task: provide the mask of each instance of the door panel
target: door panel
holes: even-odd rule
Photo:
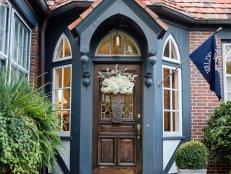
[[[127,73],[133,73],[139,76],[135,78],[136,82],[134,87],[133,94],[128,95],[124,95],[124,105],[123,109],[122,122],[118,123],[112,123],[112,113],[111,96],[108,94],[102,94],[100,91],[100,80],[98,77],[98,71],[106,71],[107,68],[112,69],[116,66],[114,65],[98,65],[94,65],[94,103],[93,134],[93,174],[141,174],[142,164],[141,158],[142,154],[142,138],[141,133],[137,129],[138,125],[142,125],[142,118],[137,118],[137,114],[141,114],[141,105],[142,101],[141,92],[141,77],[142,77],[140,65],[132,65],[126,64],[122,65],[118,65],[118,69],[123,69],[128,68]]]

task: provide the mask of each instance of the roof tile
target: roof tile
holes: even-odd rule
[[[192,18],[199,19],[209,20],[216,19],[218,20],[231,19],[231,0],[133,0],[135,1],[144,9],[149,5],[156,6],[154,5],[163,6],[170,9],[187,15]],[[49,6],[51,10],[53,10],[71,2],[72,1],[88,1],[86,0],[47,0]],[[104,0],[87,0],[94,3],[90,4],[92,8],[95,8],[99,3],[103,1]]]

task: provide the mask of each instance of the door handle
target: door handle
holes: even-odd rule
[[[140,139],[141,129],[141,125],[139,124],[137,124],[137,139],[139,140]]]

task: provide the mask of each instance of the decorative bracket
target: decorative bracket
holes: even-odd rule
[[[84,86],[87,87],[90,85],[90,79],[91,75],[90,74],[88,65],[89,61],[88,53],[82,53],[82,56],[80,58],[81,64],[82,62],[83,69],[83,73],[82,78],[83,76],[83,81],[82,81]]]
[[[156,59],[157,51],[149,51],[148,55],[147,64],[146,72],[145,77],[145,84],[148,88],[152,86],[153,82],[153,73],[155,62],[156,64]]]

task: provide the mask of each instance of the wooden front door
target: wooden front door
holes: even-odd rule
[[[142,145],[142,136],[141,129],[142,121],[141,112],[142,114],[141,106],[142,102],[141,83],[141,65],[135,64],[130,65],[128,64],[119,64],[117,69],[123,69],[128,68],[127,73],[133,73],[139,76],[134,79],[136,80],[135,85],[133,90],[133,94],[129,95],[124,95],[124,102],[123,113],[122,118],[120,123],[112,123],[112,113],[111,96],[108,94],[102,94],[100,90],[100,81],[101,81],[98,77],[98,71],[106,71],[107,68],[112,69],[116,66],[114,64],[106,65],[108,64],[100,65],[94,65],[94,108],[93,131],[93,174],[142,174]]]

